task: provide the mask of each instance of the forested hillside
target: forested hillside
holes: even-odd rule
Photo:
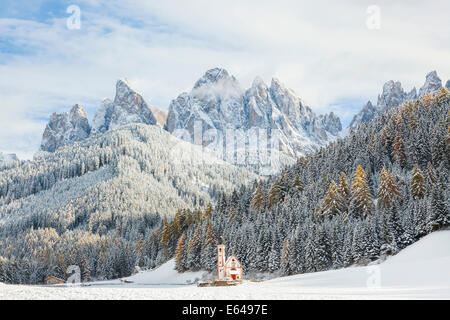
[[[178,142],[163,138],[169,134],[154,126],[132,125],[59,149],[53,154],[46,154],[30,163],[7,163],[0,168],[0,281],[18,283],[41,283],[46,276],[54,275],[65,279],[67,266],[75,264],[81,267],[83,281],[131,275],[135,266],[154,267],[175,256],[178,270],[214,270],[216,263],[216,243],[224,241],[229,253],[234,252],[243,264],[246,273],[266,271],[284,275],[325,270],[369,262],[393,254],[427,234],[449,225],[450,115],[450,94],[445,88],[436,93],[392,109],[314,154],[298,159],[297,163],[276,176],[259,181],[248,171],[220,163],[179,163],[170,151]],[[232,191],[231,185],[244,184]]]
[[[179,207],[194,209],[204,207],[210,203],[214,203],[220,194],[232,191],[235,185],[251,183],[257,176],[244,168],[238,168],[215,158],[213,154],[178,139],[156,126],[141,124],[131,124],[59,149],[52,153],[42,153],[32,162],[20,162],[0,163],[0,282],[27,283],[42,283],[45,277],[52,275],[66,279],[65,270],[70,265],[79,265],[83,271],[85,278],[114,278],[131,274],[136,265],[151,267],[165,260],[151,239],[159,236],[157,228],[165,217],[172,218]]]
[[[347,137],[336,141],[313,155],[299,159],[297,164],[285,170],[278,176],[241,189],[220,198],[216,207],[192,224],[184,224],[184,219],[191,216],[190,210],[184,210],[171,223],[167,223],[160,242],[169,255],[175,255],[179,271],[204,269],[215,270],[215,244],[223,240],[229,253],[234,252],[243,264],[246,273],[265,271],[286,275],[340,268],[356,264],[363,264],[395,253],[429,233],[450,225],[450,188],[449,184],[450,154],[450,93],[445,88],[433,95],[426,95],[419,100],[392,109],[353,132]]]

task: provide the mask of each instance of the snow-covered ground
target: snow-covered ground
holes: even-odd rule
[[[195,299],[351,299],[450,299],[450,230],[433,233],[405,249],[397,255],[378,265],[363,267],[355,267],[331,271],[278,278],[263,282],[247,282],[235,287],[206,287],[200,288],[185,282],[203,278],[209,275],[203,272],[177,274],[173,269],[173,260],[155,270],[138,274],[128,278],[132,283],[127,284],[119,280],[98,282],[86,287],[50,287],[7,285],[0,284],[0,299]]]

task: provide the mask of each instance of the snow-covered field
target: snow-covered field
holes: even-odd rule
[[[86,287],[47,287],[0,284],[0,299],[194,299],[342,299],[450,299],[450,230],[433,233],[405,249],[397,255],[378,265],[363,267],[355,267],[331,271],[278,278],[262,282],[247,282],[235,287],[208,287],[200,288],[185,282],[203,278],[209,275],[203,272],[177,274],[173,269],[173,260],[153,271],[141,273],[126,279],[134,282],[127,284],[119,280],[98,282]]]

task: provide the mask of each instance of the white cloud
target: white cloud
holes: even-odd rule
[[[399,80],[407,90],[423,83],[425,74],[436,69],[444,82],[450,75],[450,49],[448,12],[450,8],[448,1],[436,1],[429,3],[418,1],[401,2],[381,1],[375,3],[351,0],[337,2],[329,1],[205,1],[128,1],[78,0],[82,13],[82,30],[66,30],[65,16],[50,23],[0,18],[0,37],[7,37],[17,47],[27,49],[27,54],[0,54],[0,150],[28,154],[38,148],[46,117],[54,111],[68,110],[74,103],[84,103],[92,111],[105,96],[113,99],[115,80],[126,77],[151,105],[166,108],[179,93],[190,90],[194,83],[207,69],[218,66],[223,67],[236,76],[244,87],[249,86],[255,76],[259,75],[268,83],[273,75],[284,82],[318,112],[333,110],[348,120],[354,111],[354,103],[347,110],[341,102],[375,99],[384,82],[390,79]],[[381,9],[381,30],[368,30],[366,26],[366,8],[374,3]]]

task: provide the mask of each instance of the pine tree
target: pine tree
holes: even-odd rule
[[[174,221],[173,219],[174,229],[177,234],[179,234],[181,233],[183,220],[182,215],[182,209],[178,209],[175,214]]]
[[[404,144],[403,140],[399,132],[397,130],[397,133],[394,139],[392,146],[393,152],[392,150],[392,155],[394,159],[394,162],[400,166],[400,167],[404,167],[405,165],[405,161]]]
[[[425,180],[423,175],[417,164],[415,164],[412,172],[411,183],[411,192],[414,198],[417,199],[421,199],[424,197],[426,190],[425,184]]]
[[[136,262],[137,266],[142,267],[143,267],[144,264],[143,249],[144,242],[142,234],[141,236],[140,234],[138,242],[136,244],[136,248],[137,260]]]
[[[167,219],[167,217],[165,217],[164,220],[163,231],[161,237],[161,244],[165,247],[167,247],[169,242],[170,236],[170,232],[169,225]]]
[[[325,225],[320,226],[322,227],[318,226],[317,234],[317,238],[318,242],[316,246],[315,251],[316,265],[317,271],[322,271],[326,270],[330,267],[331,263],[331,253],[329,250],[329,240],[326,233]]]
[[[204,246],[202,252],[202,264],[205,269],[206,270],[211,271],[215,269],[216,267],[216,243],[214,231],[211,222],[208,223],[208,228],[206,233],[206,237],[204,242]]]
[[[333,181],[332,181],[327,192],[324,197],[322,203],[322,214],[330,218],[336,214],[340,214],[344,210],[344,206],[343,201],[340,194],[338,190],[337,184]]]
[[[305,254],[305,272],[309,273],[318,271],[317,270],[316,263],[316,257],[315,238],[315,234],[312,230],[306,241]]]
[[[304,185],[300,178],[299,174],[297,173],[295,176],[292,186],[292,189],[294,193],[301,193],[304,189]]]
[[[427,166],[427,182],[430,190],[432,190],[433,186],[437,181],[436,175],[433,167],[430,161],[429,163],[428,161]]]
[[[259,184],[253,195],[253,197],[251,203],[252,208],[256,211],[260,211],[263,208],[265,200],[264,198],[264,194],[262,190],[262,186],[263,185]]]
[[[273,242],[272,247],[269,253],[268,260],[268,269],[270,272],[274,272],[280,269],[280,254],[275,243],[274,244]]]
[[[181,273],[182,272],[186,271],[186,249],[185,247],[186,239],[183,233],[180,238],[177,245],[176,254],[176,270]]]
[[[292,274],[291,257],[289,242],[287,238],[283,241],[283,245],[281,257],[281,271],[282,275],[290,275]]]
[[[271,208],[275,206],[281,201],[283,196],[282,192],[281,183],[279,179],[276,179],[272,186],[271,187],[269,193],[269,200],[268,198],[269,204],[269,208]]]
[[[203,220],[205,220],[209,219],[212,215],[214,211],[214,209],[211,203],[208,203],[208,205],[203,215]]]
[[[231,223],[235,221],[236,217],[236,211],[234,206],[233,205],[230,209],[229,213],[228,222]]]
[[[90,282],[92,281],[91,277],[91,273],[89,265],[87,261],[86,257],[83,256],[81,263],[81,280],[84,282]]]
[[[347,267],[353,264],[352,248],[353,234],[353,228],[347,226],[346,231],[344,236],[343,257],[343,267]]]
[[[341,172],[340,178],[340,182],[338,190],[339,193],[344,205],[344,207],[347,207],[349,203],[351,194],[348,184],[346,176],[344,172]]]
[[[427,229],[429,233],[440,229],[449,225],[450,224],[449,209],[446,204],[444,197],[444,191],[441,183],[438,182],[434,185],[431,196],[431,200],[427,222]]]
[[[360,263],[362,258],[364,257],[364,254],[362,246],[362,237],[361,233],[362,233],[361,227],[359,222],[355,227],[353,234],[353,237],[351,247],[352,260],[356,263]]]
[[[399,247],[401,248],[405,248],[411,244],[415,242],[415,231],[414,216],[414,212],[410,210],[407,210],[403,216],[403,234],[400,236],[399,241]]]
[[[401,195],[398,187],[390,171],[383,168],[380,175],[380,182],[378,192],[378,200],[377,204],[380,209],[388,209],[395,205],[400,201]]]
[[[372,196],[367,183],[365,171],[360,164],[356,170],[352,183],[352,198],[351,200],[353,209],[359,217],[366,217],[372,213],[374,208]]]
[[[404,231],[401,220],[400,215],[396,206],[393,206],[391,209],[389,214],[391,219],[391,230],[393,241],[395,244],[397,248],[401,249],[401,247],[399,247],[400,243],[400,239],[404,232]]]
[[[427,221],[428,223],[427,217],[426,202],[428,199],[426,198],[424,199],[414,203],[413,206],[414,223],[415,227],[415,239],[417,240],[426,235],[427,235]]]
[[[200,270],[201,266],[201,250],[200,229],[200,225],[196,230],[193,236],[190,240],[188,244],[187,266],[188,270],[196,271]]]

